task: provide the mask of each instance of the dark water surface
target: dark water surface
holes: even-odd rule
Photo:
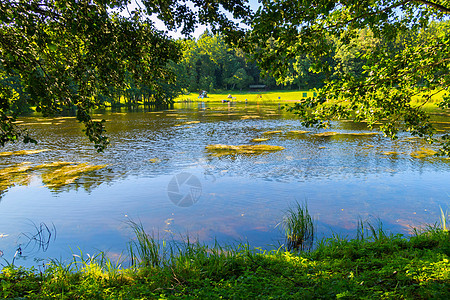
[[[43,170],[27,170],[23,181],[0,186],[0,248],[4,253],[3,259],[11,260],[19,245],[28,258],[18,260],[15,264],[34,265],[33,258],[70,258],[72,253],[79,254],[78,246],[84,253],[108,252],[113,258],[125,252],[132,233],[127,223],[129,219],[140,221],[149,232],[153,231],[166,240],[177,239],[186,234],[205,243],[212,243],[216,238],[220,243],[247,242],[254,246],[269,248],[284,242],[277,224],[282,220],[283,212],[296,201],[307,201],[310,213],[316,218],[318,236],[331,236],[332,232],[351,237],[355,235],[358,218],[375,220],[379,218],[388,232],[408,234],[410,227],[438,221],[441,207],[445,210],[450,204],[450,160],[430,156],[414,157],[414,151],[433,148],[419,139],[410,139],[404,134],[394,142],[380,135],[352,135],[347,133],[369,133],[365,125],[348,122],[335,122],[330,130],[317,130],[304,134],[288,133],[294,130],[305,130],[293,116],[279,109],[277,105],[258,105],[198,104],[177,104],[173,110],[149,112],[142,109],[138,112],[100,113],[95,117],[106,119],[111,145],[104,153],[98,155],[81,132],[82,126],[72,118],[44,119],[37,117],[20,118],[39,141],[37,146],[18,143],[2,148],[0,152],[27,149],[50,149],[37,154],[0,156],[0,170],[26,162],[31,166],[64,161],[108,166],[99,170],[84,173],[71,183],[49,187],[42,182]],[[262,144],[282,146],[286,150],[270,153],[215,156],[205,150],[208,144]],[[51,242],[45,252],[33,243],[26,245],[40,223],[45,223],[52,233]],[[444,114],[435,116],[437,127],[442,133],[450,131],[450,118]],[[345,133],[331,136],[314,136],[325,131]],[[269,141],[252,143],[252,138],[270,137]],[[282,132],[268,135],[262,133],[276,130]],[[190,121],[201,121],[186,125]]]

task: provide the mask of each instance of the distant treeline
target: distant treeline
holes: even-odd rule
[[[219,90],[248,90],[251,85],[265,85],[267,89],[308,89],[320,87],[323,81],[322,75],[312,73],[307,70],[308,66],[303,66],[304,70],[303,76],[295,78],[290,82],[277,82],[275,78],[262,73],[256,62],[251,60],[250,56],[239,49],[233,48],[227,45],[224,39],[221,35],[214,35],[207,30],[196,40],[190,39],[177,41],[182,44],[183,54],[182,60],[176,65],[177,75],[177,85],[185,92],[193,92],[204,90],[211,92]]]
[[[177,85],[183,92],[193,92],[204,90],[211,92],[218,90],[248,90],[250,85],[264,85],[269,89],[306,90],[323,87],[325,75],[313,72],[314,67],[308,55],[298,56],[289,62],[291,68],[282,76],[274,77],[262,72],[256,62],[252,60],[250,55],[227,45],[223,37],[219,35],[214,35],[206,31],[196,40],[179,40],[182,46],[183,56],[180,62],[176,65]],[[369,52],[374,51],[382,45],[391,48],[393,55],[412,41],[425,41],[432,36],[450,30],[450,21],[432,23],[426,30],[422,30],[419,34],[412,30],[403,36],[397,37],[396,41],[388,44],[379,38],[374,37],[373,33],[368,29],[356,30],[350,35],[337,39],[330,36],[328,54],[326,58],[336,76],[349,75],[359,77],[364,77],[370,69],[365,58]],[[268,38],[267,42],[269,45],[276,42]]]

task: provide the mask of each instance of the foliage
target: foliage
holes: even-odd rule
[[[166,65],[171,61],[177,61],[180,49],[177,44],[155,29],[151,21],[144,17],[140,11],[134,11],[128,18],[113,12],[111,9],[123,9],[128,1],[113,1],[43,0],[23,1],[7,0],[0,3],[0,126],[0,145],[17,140],[22,136],[24,142],[35,141],[13,124],[17,115],[23,112],[24,107],[33,106],[46,117],[70,109],[76,108],[78,121],[85,123],[85,133],[99,151],[103,150],[108,143],[103,122],[91,120],[90,110],[104,104],[105,99],[111,102],[132,86],[139,90],[144,88],[151,90],[151,96],[159,103],[165,102],[167,86],[174,80],[172,71]]]
[[[67,264],[54,260],[39,270],[11,266],[4,268],[0,274],[0,298],[15,298],[24,297],[34,299],[50,298],[71,299],[75,298],[90,299],[123,298],[132,299],[155,298],[164,299],[187,298],[256,298],[260,299],[325,298],[360,298],[369,299],[390,298],[399,299],[432,298],[447,299],[449,294],[450,269],[449,265],[450,245],[449,233],[438,228],[422,231],[407,239],[398,234],[383,237],[351,240],[335,237],[322,240],[314,251],[295,254],[279,250],[266,251],[248,248],[245,244],[228,247],[217,246],[210,247],[187,241],[183,243],[174,244],[165,252],[170,254],[155,264],[145,264],[124,268],[125,260],[121,258],[117,263],[113,262],[103,253],[97,255],[75,254],[73,261]],[[138,226],[137,233],[157,241]],[[158,244],[159,249],[168,248],[167,244]],[[147,247],[138,242],[135,247]]]
[[[253,53],[261,68],[282,81],[287,80],[291,77],[301,77],[301,71],[293,72],[292,67],[297,61],[306,60],[310,63],[309,70],[326,75],[325,85],[317,96],[291,107],[301,118],[305,125],[324,127],[330,126],[327,120],[351,117],[357,121],[366,121],[370,126],[377,122],[383,122],[381,129],[387,136],[395,139],[399,130],[408,131],[415,135],[427,137],[431,141],[442,143],[441,154],[450,155],[450,140],[448,136],[434,137],[434,128],[430,125],[428,114],[418,106],[412,104],[413,96],[420,95],[422,104],[428,102],[434,94],[448,90],[450,83],[449,63],[450,59],[449,23],[445,21],[450,11],[450,4],[447,0],[439,1],[380,0],[374,1],[264,1],[250,21],[251,28],[242,44],[249,52]],[[449,107],[450,99],[447,93],[440,103],[440,107]]]
[[[314,230],[314,221],[308,211],[307,204],[306,202],[303,204],[296,202],[295,206],[288,209],[281,224],[282,227],[285,233],[285,246],[288,251],[297,250],[303,251],[307,250],[311,248],[313,244],[315,231]]]

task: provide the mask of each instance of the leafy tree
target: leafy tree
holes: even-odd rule
[[[135,89],[150,88],[155,99],[160,102],[165,101],[166,85],[174,81],[174,76],[167,64],[178,59],[181,50],[177,44],[155,29],[151,21],[143,17],[141,11],[135,11],[127,18],[111,12],[111,8],[123,9],[129,1],[123,0],[4,0],[0,5],[0,145],[22,138],[24,142],[34,141],[29,135],[14,125],[15,118],[21,111],[19,104],[25,101],[45,116],[53,115],[69,107],[76,107],[77,119],[85,124],[85,133],[99,151],[103,150],[108,143],[103,122],[93,121],[90,116],[90,110],[102,104],[105,100],[115,98],[132,85]]]
[[[422,109],[422,105],[430,100],[433,95],[442,92],[448,92],[450,81],[450,38],[448,29],[443,29],[443,25],[436,27],[431,24],[444,20],[450,14],[450,0],[428,0],[322,1],[283,0],[275,1],[263,0],[260,8],[251,19],[250,24],[252,28],[248,33],[244,45],[248,51],[252,52],[262,68],[280,80],[286,80],[291,74],[292,62],[299,57],[306,58],[311,62],[310,71],[326,74],[325,84],[318,96],[295,105],[292,110],[299,115],[305,125],[324,127],[329,126],[329,119],[352,118],[356,121],[367,121],[370,127],[377,122],[382,122],[381,130],[389,137],[396,138],[398,130],[404,130],[440,143],[442,147],[441,154],[450,155],[450,139],[448,135],[433,139],[434,129],[430,123],[429,115]],[[442,97],[439,107],[450,107],[450,97]],[[414,104],[413,97],[419,97],[421,105]],[[338,49],[334,61],[329,56]],[[426,34],[433,26],[434,34]],[[427,38],[413,38],[425,35]]]

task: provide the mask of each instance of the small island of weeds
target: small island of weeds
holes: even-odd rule
[[[317,242],[313,251],[288,251],[281,247],[277,250],[267,251],[251,248],[247,245],[238,245],[226,247],[219,246],[209,247],[187,240],[183,243],[162,243],[152,236],[146,233],[141,224],[131,223],[136,238],[130,245],[130,267],[123,268],[120,263],[112,263],[103,253],[95,256],[76,255],[70,264],[52,261],[42,269],[26,269],[12,265],[6,266],[0,274],[1,298],[23,298],[40,299],[47,298],[70,299],[224,299],[330,299],[336,298],[349,299],[448,299],[450,292],[450,236],[443,218],[442,227],[432,226],[420,231],[416,230],[413,236],[406,238],[401,235],[387,235],[380,225],[376,226],[360,221],[356,238],[351,240],[337,236]],[[291,209],[287,215],[308,216],[306,206],[296,206],[304,210],[298,214]],[[292,234],[292,224],[285,223],[284,229]]]

